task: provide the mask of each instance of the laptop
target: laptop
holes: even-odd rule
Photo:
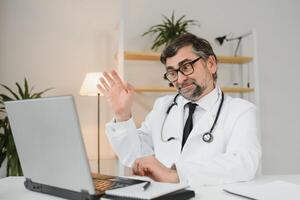
[[[72,96],[62,96],[58,97],[52,97],[5,102],[5,105],[17,150],[25,179],[25,187],[30,190],[53,195],[69,199],[83,200],[93,199],[97,199],[104,194],[105,190],[123,187],[144,182],[145,181],[113,176],[97,174],[92,177],[83,141],[74,99]]]

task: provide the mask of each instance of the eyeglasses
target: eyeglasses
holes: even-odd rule
[[[184,76],[190,75],[194,72],[194,68],[193,64],[194,64],[199,60],[203,57],[201,57],[196,58],[196,59],[186,63],[182,64],[179,68],[175,70],[171,70],[167,71],[164,75],[164,79],[171,81],[169,82],[174,82],[178,80],[178,72],[181,72]]]

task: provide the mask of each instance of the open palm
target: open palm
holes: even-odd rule
[[[117,121],[124,121],[128,120],[131,116],[131,107],[132,109],[134,91],[132,86],[131,86],[127,83],[123,83],[123,82],[115,70],[111,71],[111,73],[103,72],[104,79],[102,76],[100,79],[101,84],[98,84],[98,88],[103,95],[107,98],[107,101],[115,115]]]

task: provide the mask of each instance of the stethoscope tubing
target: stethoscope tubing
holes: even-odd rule
[[[223,106],[224,98],[224,94],[222,90],[221,93],[221,101],[219,105],[217,113],[212,126],[209,132],[204,133],[202,137],[202,140],[205,142],[209,143],[213,141],[213,137],[212,133],[214,129],[219,118],[220,113]],[[180,94],[181,93],[179,93],[175,95],[172,102],[168,108],[166,112],[166,114],[163,121],[161,131],[161,141],[164,142],[168,142],[176,139],[175,137],[171,137],[166,140],[163,137],[163,130],[165,123],[166,120],[170,112],[175,105],[177,106],[177,99]]]

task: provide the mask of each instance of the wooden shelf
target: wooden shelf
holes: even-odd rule
[[[222,64],[243,64],[250,63],[253,59],[252,57],[240,56],[217,56],[218,62]]]
[[[160,59],[160,54],[158,53],[153,53],[137,52],[132,52],[126,51],[125,50],[124,55],[125,60],[136,60],[153,61],[159,61]]]
[[[131,60],[152,61],[159,61],[160,59],[160,54],[158,53],[137,52],[126,51],[125,50],[124,55],[125,60]],[[253,59],[252,57],[238,56],[217,56],[219,63],[226,64],[243,64],[251,62]],[[147,92],[151,93],[172,92],[176,92],[176,89],[172,87],[138,87],[134,89],[136,92],[141,93]],[[254,88],[240,87],[222,87],[224,88],[220,88],[226,93],[247,93],[254,92]]]
[[[138,52],[134,52],[126,51],[125,50],[124,55],[125,60],[134,60],[153,61],[159,61],[160,59],[160,54],[158,53],[154,53]],[[252,57],[240,56],[217,56],[219,63],[226,64],[243,64],[251,62],[253,59]]]
[[[137,87],[136,86],[135,91],[139,93],[146,92],[156,93],[167,92],[176,92],[176,89],[173,87]],[[247,93],[254,92],[254,90],[253,88],[241,87],[221,87],[222,91],[226,93]]]

